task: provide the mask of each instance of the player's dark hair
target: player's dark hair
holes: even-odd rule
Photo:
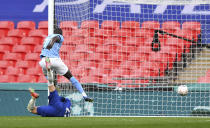
[[[58,34],[62,35],[62,29],[60,28],[55,28],[54,30],[54,34]]]

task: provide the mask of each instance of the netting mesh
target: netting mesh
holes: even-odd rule
[[[210,52],[208,46],[209,12],[210,8],[209,4],[198,4],[196,0],[194,4],[178,3],[172,5],[162,4],[140,3],[142,4],[107,0],[102,1],[100,0],[55,0],[55,15],[56,25],[63,29],[64,42],[61,51],[61,57],[72,73],[83,85],[88,94],[95,99],[94,104],[83,103],[82,98],[67,81],[62,77],[58,77],[58,86],[60,86],[62,95],[70,97],[73,102],[73,115],[117,116],[181,116],[208,115],[209,111],[209,89],[208,84],[209,72],[208,74]],[[177,87],[184,84],[188,86],[188,94],[185,96],[180,96],[177,92]],[[200,106],[204,107],[205,112],[201,113]]]

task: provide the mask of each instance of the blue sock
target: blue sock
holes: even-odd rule
[[[71,76],[70,81],[74,87],[76,87],[79,92],[84,96],[82,97],[87,97],[87,96],[82,87],[78,80],[74,77],[72,77]]]

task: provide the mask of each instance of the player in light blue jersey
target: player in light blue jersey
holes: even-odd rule
[[[80,83],[71,73],[67,66],[64,64],[59,55],[59,51],[61,47],[64,40],[64,38],[62,35],[62,31],[60,28],[56,28],[54,31],[54,34],[49,35],[44,41],[42,50],[40,56],[41,60],[39,63],[43,70],[43,72],[47,79],[47,67],[55,71],[60,75],[62,75],[68,79],[72,84],[72,85],[76,87],[78,91],[82,94],[85,101],[91,102],[94,100],[90,98],[89,98],[82,87]]]
[[[43,117],[69,117],[70,115],[70,110],[71,104],[70,99],[59,96],[53,83],[53,75],[52,71],[48,68],[47,70],[48,82],[48,87],[50,94],[48,98],[49,100],[49,104],[45,106],[36,106],[35,104],[36,100],[39,96],[39,94],[34,91],[34,90],[30,88],[29,90],[31,94],[31,98],[28,104],[27,109],[31,113],[39,115]]]

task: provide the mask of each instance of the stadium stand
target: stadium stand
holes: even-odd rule
[[[76,21],[61,21],[60,26],[64,32],[64,45],[61,49],[61,57],[66,57],[70,61],[64,62],[71,68],[75,69],[71,71],[76,75],[80,73],[77,72],[84,72],[83,75],[77,75],[82,82],[104,82],[108,83],[107,78],[112,82],[109,83],[121,83],[125,82],[129,84],[135,82],[130,80],[120,80],[116,81],[111,78],[116,77],[145,77],[147,80],[134,80],[138,83],[148,83],[146,82],[154,83],[159,82],[154,80],[151,81],[149,77],[158,77],[173,76],[168,72],[177,70],[177,66],[175,64],[184,62],[183,54],[187,53],[191,54],[192,44],[188,41],[159,34],[159,38],[161,45],[161,50],[157,52],[152,51],[151,46],[155,30],[161,30],[184,37],[188,37],[191,39],[198,40],[198,35],[201,34],[201,26],[199,22],[185,22],[182,24],[175,21],[166,21],[161,24],[157,21],[145,21],[141,23],[134,21],[125,21],[121,23],[117,21],[105,20],[100,25],[98,21],[83,21],[80,26]],[[48,31],[48,21],[40,21],[37,25],[32,21],[18,21],[16,29],[14,26],[14,22],[10,21],[0,21],[0,31],[3,31],[0,35],[0,47],[1,51],[0,72],[4,79],[0,81],[1,82],[16,82],[15,80],[21,78],[21,82],[46,82],[41,73],[42,72],[38,65],[40,51],[41,51],[43,38],[47,36]],[[201,82],[205,78],[201,78],[197,81]],[[90,77],[84,77],[84,74],[88,75]],[[12,76],[12,78],[8,79],[8,75]],[[190,31],[192,34],[185,34]],[[18,71],[17,69],[21,69],[23,71]],[[63,53],[67,56],[62,56]],[[83,65],[83,70],[80,69]],[[9,74],[10,71],[13,74]]]

